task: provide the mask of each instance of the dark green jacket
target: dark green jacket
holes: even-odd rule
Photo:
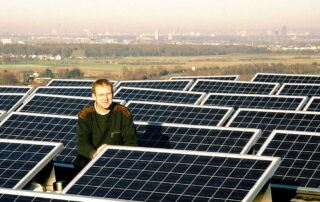
[[[137,137],[136,130],[133,123],[131,114],[126,107],[116,103],[112,103],[110,112],[106,115],[101,115],[96,112],[94,105],[86,107],[80,111],[78,118],[77,141],[77,147],[79,154],[76,161],[84,161],[84,157],[88,160],[90,160],[90,156],[95,152],[97,148],[103,144],[114,145],[137,146]],[[78,163],[82,164],[84,163],[79,162]]]

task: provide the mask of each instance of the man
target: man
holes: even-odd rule
[[[78,155],[74,163],[76,170],[79,171],[92,159],[96,156],[108,145],[116,145],[137,146],[137,139],[136,130],[133,123],[131,114],[126,107],[113,102],[113,86],[111,82],[106,79],[98,79],[92,86],[92,95],[95,101],[93,105],[86,107],[80,111],[78,118],[77,143]]]

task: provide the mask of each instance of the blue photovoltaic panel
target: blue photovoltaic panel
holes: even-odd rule
[[[275,130],[266,141],[258,153],[258,155],[279,157],[282,159],[281,163],[279,167],[275,173],[272,178],[271,183],[276,184],[287,185],[291,186],[300,187],[312,188],[319,191],[320,185],[320,133],[315,133],[292,131],[279,131]]]
[[[166,123],[185,124],[198,125],[217,126],[221,126],[231,114],[234,110],[232,108],[220,107],[208,107],[196,105],[191,105],[160,103],[151,102],[135,101],[129,101],[126,105],[129,109],[133,117],[133,121],[151,122]]]
[[[247,108],[270,109],[294,110],[301,110],[302,106],[305,104],[307,97],[301,96],[287,96],[265,95],[239,94],[229,94],[215,93],[211,93],[202,101],[201,105],[215,106],[234,107],[235,109],[240,108]]]
[[[135,122],[138,135],[138,145],[144,147],[164,148],[173,149],[197,151],[216,152],[243,154],[247,154],[259,138],[261,131],[257,129],[230,128],[222,127],[210,127],[190,125],[164,124],[159,125],[142,122]]]
[[[23,100],[25,96],[25,94],[17,94],[9,93],[11,94],[4,93],[0,93],[0,110],[3,110],[9,112],[17,108],[18,106]]]
[[[256,149],[259,149],[274,129],[283,130],[303,131],[314,132],[320,132],[320,112],[307,112],[283,110],[251,109],[243,109],[239,108],[236,112],[231,118],[227,125],[227,126],[231,127],[254,128],[261,129],[262,133],[261,137],[256,145]]]
[[[197,80],[198,79],[205,79],[222,80],[237,80],[239,79],[239,75],[222,75],[218,76],[182,76],[174,77],[170,77],[170,80],[174,80],[189,79]]]
[[[268,82],[287,83],[305,83],[316,84],[320,84],[320,75],[314,75],[294,74],[284,74],[264,73],[257,73],[253,78],[251,81],[258,82]]]
[[[94,102],[93,98],[83,97],[62,96],[58,95],[33,94],[29,99],[24,102],[24,103],[18,110],[18,111],[23,112],[27,112],[47,114],[65,115],[70,116],[77,116],[81,110],[85,107],[93,104]],[[121,101],[119,100],[113,100],[114,102],[121,103]]]
[[[320,111],[320,97],[313,96],[315,97],[311,97],[311,98],[306,105],[304,109],[304,111]]]
[[[284,95],[301,96],[310,96],[308,97],[315,96],[320,96],[320,84],[291,84],[285,83],[287,84],[283,84],[279,90],[278,89],[277,95]]]
[[[4,139],[0,139],[0,187],[5,188],[21,188],[25,185],[55,156],[62,148],[62,144],[54,143],[39,142],[29,141],[21,141]]]
[[[28,190],[20,190],[4,188],[0,188],[0,201],[3,202],[44,202],[42,201],[49,202],[76,202],[74,201],[81,202],[97,202],[110,201],[114,201],[116,200],[100,199],[95,197],[91,197],[79,196],[63,194],[46,192],[40,192]]]
[[[182,80],[137,80],[123,81],[119,81],[116,86],[116,88],[125,87],[134,87],[143,88],[158,89],[177,90],[187,90],[193,82],[192,79],[186,79]]]
[[[31,92],[32,87],[22,86],[0,86],[0,93],[19,93],[26,94]]]
[[[70,194],[101,197],[139,201],[252,201],[266,182],[267,182],[280,162],[279,158],[216,153],[184,151],[160,149],[109,146],[102,152],[83,169],[68,185],[63,192]]]
[[[204,93],[194,92],[178,91],[168,90],[146,89],[142,88],[124,87],[120,87],[114,94],[114,98],[117,99],[130,101],[129,100],[143,101],[164,102],[171,103],[192,104],[198,104],[203,96],[206,94]]]
[[[52,115],[47,115],[37,114],[18,112],[14,112],[9,115],[1,122],[0,131],[0,138],[10,139],[29,140],[39,141],[54,142],[61,142],[65,147],[59,155],[54,160],[58,162],[71,163],[75,160],[77,154],[76,147],[76,137],[77,121],[77,117]]]
[[[199,79],[192,85],[189,91],[196,92],[217,93],[229,93],[236,94],[234,93],[245,94],[260,94],[271,95],[275,92],[279,85],[278,83],[262,83],[256,82],[234,81],[229,81],[209,80]]]
[[[91,87],[95,80],[83,80],[67,79],[53,79],[46,85],[49,86],[75,86]],[[109,81],[113,84],[114,84],[117,82],[115,81]]]
[[[61,95],[70,96],[87,97],[92,97],[91,87],[69,87],[63,86],[59,87],[55,87],[51,86],[53,87],[39,87],[32,93],[35,94],[42,94]]]

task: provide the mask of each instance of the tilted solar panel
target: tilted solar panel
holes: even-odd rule
[[[298,74],[284,74],[266,73],[257,73],[251,80],[251,81],[256,82],[268,82],[287,83],[310,83],[316,84],[316,83],[320,84],[320,75],[316,75]]]
[[[73,79],[53,79],[46,85],[49,86],[84,86],[91,87],[95,80],[81,80],[77,79],[79,80]]]
[[[32,93],[35,94],[42,94],[61,95],[72,96],[87,97],[92,97],[91,87],[75,87],[57,86],[59,87],[53,86],[41,86],[43,87],[39,87]]]
[[[8,113],[16,109],[22,102],[26,97],[27,96],[26,94],[8,93],[0,93],[0,110],[3,110],[8,112]]]
[[[320,112],[304,112],[300,111],[278,110],[257,109],[239,108],[235,113],[230,119],[226,126],[231,127],[253,128],[262,129],[262,134],[255,147],[259,149],[261,146],[269,136],[273,129],[284,130],[303,131],[314,132],[320,132]]]
[[[0,187],[5,188],[10,188],[21,189],[50,161],[58,152],[62,150],[63,146],[61,143],[56,143],[29,141],[18,140],[0,139]]]
[[[262,146],[257,155],[280,157],[282,160],[279,167],[275,173],[272,178],[271,183],[291,186],[298,187],[305,187],[320,191],[320,133],[316,133],[292,131],[288,131],[274,130],[267,140]]]
[[[28,94],[33,90],[32,87],[22,86],[7,86],[1,85],[0,88],[0,93],[19,93]]]
[[[29,140],[39,141],[54,142],[59,142],[63,143],[65,147],[59,155],[54,160],[58,162],[68,163],[72,163],[75,159],[77,154],[76,147],[76,137],[77,121],[77,117],[68,116],[48,115],[38,114],[19,112],[12,112],[1,122],[0,129],[0,138],[10,139]]]
[[[282,96],[270,95],[236,94],[231,94],[213,93],[209,93],[204,99],[200,105],[215,106],[234,107],[235,109],[242,108],[272,109],[293,110],[301,110],[302,106],[306,103],[307,97],[305,96]]]
[[[46,85],[49,86],[75,86],[91,87],[95,80],[89,80],[71,79],[53,79]],[[109,81],[114,85],[118,82],[116,81],[111,81],[113,80]]]
[[[125,87],[119,87],[114,94],[114,98],[117,99],[129,101],[130,100],[143,101],[164,102],[171,103],[192,104],[198,104],[201,100],[204,97],[205,93],[193,92],[179,91],[169,90],[147,89],[143,88]]]
[[[129,101],[126,105],[130,111],[133,117],[133,121],[139,121],[152,122],[165,123],[188,124],[196,125],[219,126],[223,125],[224,123],[229,117],[233,111],[233,108],[227,107],[208,107],[196,105],[177,104],[169,103],[143,102],[145,101]]]
[[[55,95],[37,94],[33,94],[33,95],[29,97],[17,111],[24,112],[38,113],[47,114],[66,115],[69,116],[77,116],[81,110],[82,109],[87,106],[93,104],[94,102],[93,98],[85,97],[67,96]],[[114,100],[114,102],[120,103],[123,101],[118,100]]]
[[[257,82],[235,81],[227,81],[213,80],[209,80],[199,79],[191,86],[189,91],[194,92],[218,93],[232,93],[232,94],[236,93],[247,94],[261,94],[270,95],[274,94],[274,93],[279,86],[279,84],[277,83],[261,83]]]
[[[239,79],[239,75],[221,75],[217,76],[184,76],[170,77],[169,81],[170,80],[174,80],[189,79],[197,80],[198,79],[205,79],[222,80],[237,80]]]
[[[62,194],[45,192],[38,192],[26,190],[19,190],[4,188],[0,188],[0,201],[3,202],[44,202],[42,201],[49,202],[76,202],[74,201],[81,202],[98,202],[115,201],[119,201],[121,200],[109,199],[111,200],[106,199],[102,199],[94,197],[77,196],[73,195]]]
[[[259,138],[261,133],[261,131],[257,129],[231,128],[225,127],[213,127],[189,125],[171,124],[153,124],[145,122],[135,122],[136,129],[138,134],[138,145],[144,147],[166,148],[173,149],[197,151],[217,152],[230,153],[247,154]]]
[[[304,111],[320,111],[320,97],[314,96],[312,97],[311,98],[305,106],[303,110]]]
[[[202,152],[182,151],[176,150],[143,148],[139,147],[109,146],[86,166],[68,185],[63,191],[63,193],[90,196],[103,197],[139,201],[213,201],[252,201],[260,190],[273,174],[280,162],[280,158],[230,154]]]
[[[191,85],[193,81],[191,80],[193,79],[185,79],[183,80],[133,80],[119,81],[116,86],[116,88],[125,87],[134,87],[143,88],[158,89],[177,90],[187,90]]]
[[[283,95],[302,96],[307,96],[311,97],[312,96],[320,96],[320,84],[292,84],[286,83],[281,86],[281,88],[277,91],[277,95]]]

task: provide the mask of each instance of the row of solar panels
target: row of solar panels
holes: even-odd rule
[[[278,129],[300,131],[304,131],[319,132],[319,112],[280,111],[249,109],[239,109],[225,126],[238,127],[233,130],[230,128],[221,128],[200,126],[208,122],[220,126],[229,118],[232,108],[221,108],[194,106],[188,106],[154,103],[134,103],[140,106],[141,112],[137,112],[133,109],[134,120],[136,120],[135,116],[140,114],[140,121],[148,121],[149,123],[142,123],[136,122],[139,138],[139,146],[202,151],[236,153],[247,153],[255,143],[258,150],[273,130]],[[46,141],[62,141],[66,147],[56,160],[69,163],[73,161],[76,154],[75,145],[76,117],[66,117],[15,112],[10,114],[2,123],[0,129],[0,138],[5,138],[28,139]],[[183,123],[189,125],[177,125],[163,124],[160,126],[149,122],[171,122],[176,123]],[[248,131],[242,128],[256,128],[262,130],[262,134],[256,131]],[[143,111],[150,107],[149,111]],[[316,153],[318,148],[314,148]]]
[[[181,200],[186,201],[198,200],[237,201],[252,201],[271,176],[274,183],[298,183],[307,187],[312,187],[319,183],[317,162],[319,154],[313,152],[314,148],[319,146],[319,134],[283,131],[274,131],[262,149],[258,152],[258,156],[200,152],[187,152],[179,150],[170,150],[146,148],[137,148],[109,146],[69,183],[62,193],[97,197],[144,201],[148,200],[171,201]],[[23,141],[0,140],[2,158],[1,167],[7,166],[5,171],[0,169],[2,186],[18,188],[29,181],[35,173],[35,167],[42,167],[46,165],[40,162],[51,160],[53,154],[61,148],[61,144],[54,144]],[[285,159],[280,163],[280,158],[266,157],[268,155],[285,155]],[[0,195],[6,199],[11,194],[7,192]],[[304,145],[308,145],[306,149]]]
[[[285,83],[295,83],[316,84],[320,84],[320,77],[319,75],[297,74],[285,74],[265,73],[258,73],[250,80],[253,82],[262,82]],[[53,79],[48,84],[48,86],[91,86],[94,80],[84,80]],[[219,76],[186,76],[172,77],[168,80],[173,80],[190,79],[194,80],[203,79],[226,80],[237,80],[239,79],[239,75],[223,75]],[[113,81],[114,84],[117,84],[117,81]]]
[[[232,201],[251,200],[266,182],[275,170],[280,173],[274,175],[273,182],[286,185],[312,187],[316,189],[319,184],[319,164],[317,160],[319,156],[319,133],[314,133],[292,132],[282,131],[272,133],[281,133],[280,137],[273,135],[270,141],[269,155],[284,157],[279,169],[276,169],[278,163],[276,159],[272,159],[273,166],[266,167],[259,164],[266,164],[266,159],[257,158],[254,165],[247,162],[253,157],[238,156],[222,154],[182,152],[169,150],[129,148],[110,148],[103,153],[101,157],[92,162],[67,188],[63,193],[134,200],[187,200],[207,200],[224,201],[228,200]],[[169,148],[202,151],[214,151],[236,153],[246,153],[254,143],[261,135],[259,130],[254,131],[238,128],[233,131],[229,128],[207,127],[187,125],[167,124],[160,125],[143,123],[136,123],[140,131],[144,134],[147,141],[152,147]],[[75,130],[67,127],[67,122],[56,120],[50,122],[47,115],[12,113],[21,117],[14,117],[10,127],[5,131],[15,130],[14,124],[19,123],[17,132],[22,138],[27,133],[31,137],[35,132],[31,128],[37,125],[44,136],[55,124],[58,130],[55,135],[51,134],[46,138],[67,139],[66,131]],[[194,112],[190,114],[181,113],[180,118],[186,116],[186,120],[193,121],[192,116],[196,119],[211,121],[217,119],[217,125],[229,115],[232,108],[218,109],[213,108],[201,109],[201,106],[196,106]],[[173,106],[166,104],[167,109],[163,109],[163,117],[177,116],[177,114],[166,114],[167,111],[181,112],[192,111],[190,106]],[[287,121],[299,122],[299,118],[295,117],[293,121],[287,116],[271,117],[283,124]],[[196,159],[202,159],[206,156],[213,155],[218,158],[192,163]],[[149,114],[153,109],[154,116],[159,114],[154,112],[159,110],[160,102],[154,106],[150,112],[142,112]],[[217,113],[216,117],[205,117],[212,113]],[[141,110],[146,108],[149,103],[143,103]],[[61,131],[65,132],[62,136],[54,137]],[[25,134],[23,131],[24,127],[29,127]],[[252,171],[249,173],[244,172],[244,168]],[[318,123],[314,122],[307,126],[310,127]],[[267,150],[268,146],[261,146]],[[241,167],[241,162],[246,165]],[[167,169],[173,170],[162,170],[158,168]],[[37,140],[43,140],[41,136]],[[301,149],[302,145],[308,145]],[[46,118],[42,120],[39,116]],[[177,107],[173,111],[172,107]],[[163,134],[159,139],[159,134]],[[200,136],[205,133],[205,137]],[[71,119],[76,120],[73,116]],[[301,125],[305,125],[304,121]]]

